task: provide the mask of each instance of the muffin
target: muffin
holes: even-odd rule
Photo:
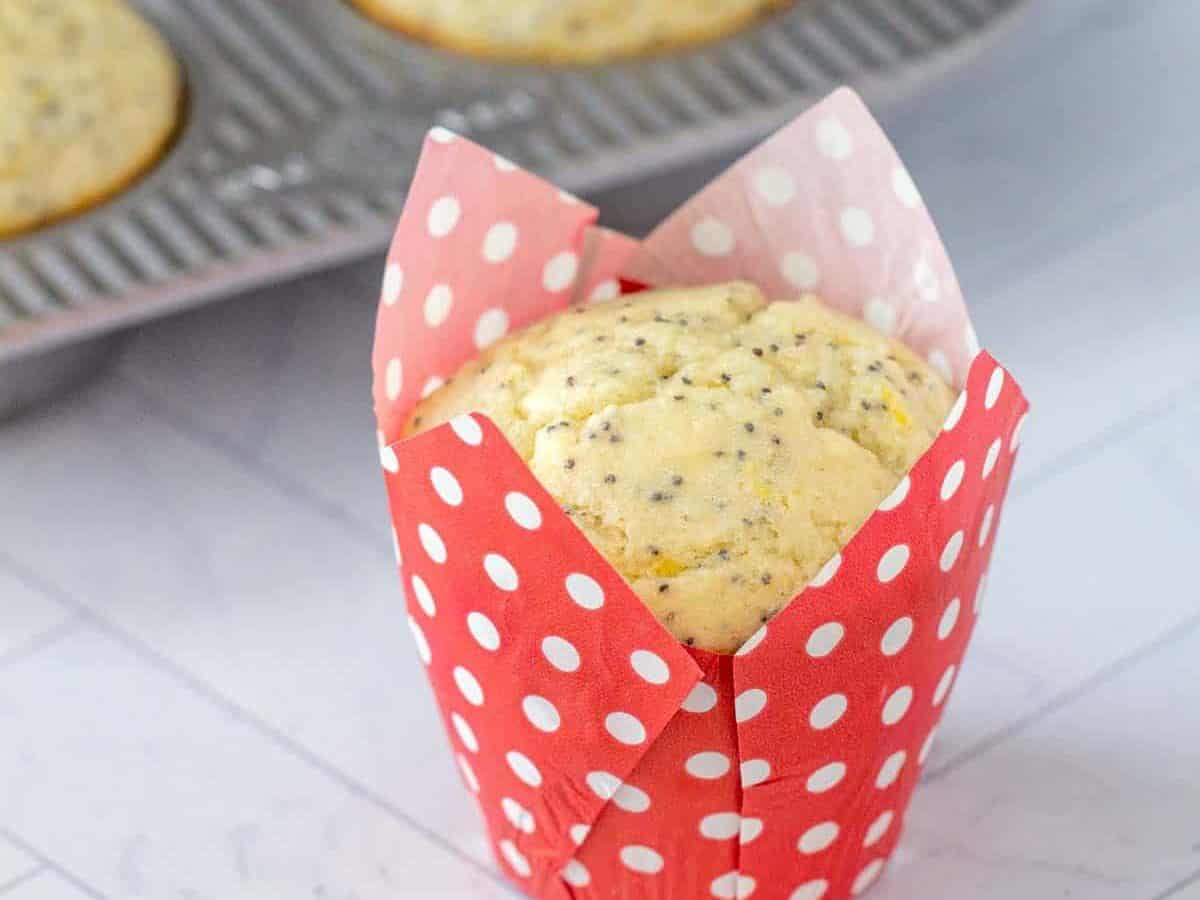
[[[706,3],[693,0],[490,0],[352,0],[369,15],[386,25],[447,48],[473,55],[500,59],[564,63],[601,61],[692,44],[717,38],[736,30],[767,11],[788,5],[791,0],[715,0]]]
[[[956,396],[933,370],[905,346],[821,305],[814,297],[771,304],[750,284],[733,283],[709,287],[656,291],[563,312],[490,347],[414,410],[406,433],[423,431],[467,411],[481,411],[495,422],[534,474],[669,631],[685,644],[721,653],[734,651],[807,583],[888,495],[937,434]]]
[[[4,0],[0,5],[0,170],[0,236],[34,228],[91,206],[120,190],[157,160],[174,131],[180,111],[182,85],[179,67],[162,37],[123,0]]]

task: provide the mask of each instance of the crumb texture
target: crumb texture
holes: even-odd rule
[[[352,0],[370,16],[384,24],[445,47],[477,56],[505,59],[564,63],[594,62],[649,53],[714,39],[740,28],[766,12],[789,5],[792,0],[490,0]]]
[[[32,229],[86,207],[119,190],[158,158],[177,123],[182,93],[179,66],[160,35],[123,0],[0,0],[0,236]]]
[[[955,397],[926,363],[902,345],[808,298],[769,304],[751,285],[736,283],[713,287],[658,291],[564,312],[493,346],[415,410],[408,431],[424,430],[465,411],[483,411],[497,424],[547,489],[674,636],[690,645],[730,653],[793,597],[847,540],[931,443]]]

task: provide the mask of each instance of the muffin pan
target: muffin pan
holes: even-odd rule
[[[425,47],[377,25],[343,0],[292,0],[285,11],[270,0],[136,0],[173,45],[187,73],[188,105],[178,139],[157,167],[115,199],[69,220],[0,243],[0,415],[11,396],[30,397],[21,377],[46,379],[45,366],[20,366],[21,358],[269,281],[336,263],[383,247],[391,234],[424,132],[433,123],[465,134],[580,193],[616,186],[695,159],[746,147],[838,83],[854,83],[869,96],[901,89],[959,59],[1010,18],[1026,0],[805,0],[737,35],[699,49],[651,59],[594,67],[539,67],[480,62]]]

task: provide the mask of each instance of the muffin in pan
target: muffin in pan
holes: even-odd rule
[[[382,24],[442,47],[480,57],[516,61],[563,63],[593,63],[696,44],[728,35],[767,12],[790,5],[793,0],[349,0]]]
[[[711,287],[653,291],[598,306],[579,307],[534,325],[485,351],[415,409],[408,433],[428,429],[466,411],[481,410],[495,422],[541,482],[673,635],[690,646],[731,653],[793,597],[846,542],[934,440],[955,396],[927,363],[902,344],[821,305],[814,297],[770,304],[751,284],[733,283]]]
[[[0,237],[26,231],[86,209],[119,191],[156,162],[170,140],[179,121],[183,88],[180,68],[164,38],[124,0],[2,0],[0,10]]]

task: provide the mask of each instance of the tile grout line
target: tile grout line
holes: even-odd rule
[[[0,884],[0,897],[36,877],[46,872],[48,867],[44,862],[36,862],[30,869]]]
[[[64,590],[33,572],[0,549],[0,563],[28,587],[77,611],[76,624],[86,623],[160,673],[172,679],[208,703],[221,709],[232,718],[334,782],[352,794],[406,825],[419,835],[468,865],[510,894],[514,890],[500,872],[465,853],[390,801],[235,702],[182,666],[172,661],[135,636],[125,631]],[[7,833],[0,826],[0,837]]]
[[[1130,653],[1123,656],[1064,691],[1060,692],[1034,710],[1020,717],[1008,725],[952,757],[940,766],[929,771],[921,782],[930,783],[952,773],[976,758],[1002,744],[1053,713],[1065,708],[1093,691],[1132,670],[1147,659],[1200,629],[1200,614],[1186,619]]]
[[[22,643],[0,654],[0,669],[33,656],[72,633],[82,625],[83,620],[77,611],[67,616],[64,620],[37,633]]]
[[[1177,895],[1183,890],[1195,884],[1200,884],[1200,869],[1199,869],[1170,886],[1160,893],[1155,895],[1151,900],[1166,900]]]
[[[40,865],[33,874],[53,873],[68,882],[92,900],[109,900],[108,896],[104,894],[34,847],[7,828],[0,824],[0,836],[36,860]],[[24,883],[34,876],[30,874],[29,878],[23,879],[19,883]],[[4,888],[8,890],[16,885],[10,884]]]

